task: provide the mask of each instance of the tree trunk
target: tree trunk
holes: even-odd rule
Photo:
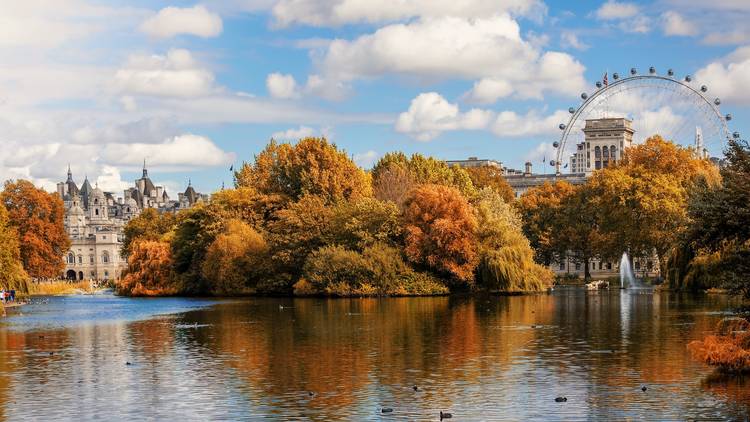
[[[585,265],[584,272],[584,281],[587,282],[589,281],[591,277],[590,275],[589,262],[589,258],[586,258],[582,261],[584,261],[584,267]]]

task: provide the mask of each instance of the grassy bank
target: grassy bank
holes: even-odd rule
[[[28,284],[29,296],[52,295],[65,295],[87,293],[92,293],[98,289],[93,287],[90,281],[81,281],[73,282],[62,280],[53,281],[31,282]]]

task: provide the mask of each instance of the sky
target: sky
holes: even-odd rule
[[[521,168],[527,159],[539,166],[555,152],[551,144],[560,137],[559,124],[569,119],[568,108],[581,105],[580,93],[593,91],[605,72],[625,74],[634,66],[643,74],[652,65],[662,74],[673,68],[677,76],[692,74],[695,84],[709,86],[709,96],[721,98],[721,113],[731,113],[730,131],[750,131],[750,2],[743,0],[661,0],[653,2],[518,0],[227,0],[188,1],[0,0],[0,180],[24,178],[50,190],[64,178],[69,164],[79,185],[85,176],[105,190],[119,193],[140,176],[144,158],[154,182],[164,185],[173,197],[191,181],[198,191],[209,193],[233,182],[229,169],[250,161],[272,139],[292,142],[303,136],[325,136],[366,169],[388,151],[416,152],[449,160],[477,156],[501,161],[509,167]],[[646,111],[652,106],[642,99],[634,107]],[[661,103],[654,115],[670,114]]]

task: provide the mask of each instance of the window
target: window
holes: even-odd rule
[[[637,271],[641,269],[641,266],[639,261],[636,261],[635,264],[635,270],[637,270]]]
[[[607,268],[608,270],[612,270],[612,263],[610,262],[607,263]]]
[[[563,262],[562,261],[559,265],[559,269],[562,270],[566,269],[565,268],[565,263]]]
[[[95,209],[95,215],[97,215],[98,217],[99,213],[99,209],[97,209],[99,208]]]
[[[602,270],[603,268],[603,263],[601,262],[599,262],[599,270]]]
[[[105,251],[102,255],[102,262],[104,263],[108,263],[109,261],[109,254]]]
[[[82,260],[82,255],[78,255],[78,263],[81,264],[82,264],[83,258]]]
[[[67,260],[69,264],[74,264],[75,262],[75,256],[72,252],[68,254],[68,258]]]
[[[89,261],[91,264],[95,263],[95,259],[94,255],[89,255]]]
[[[580,263],[576,263],[575,266],[575,270],[578,271],[581,269],[581,265]]]
[[[105,269],[104,274],[105,279],[108,278],[109,275],[107,269],[106,271]]]

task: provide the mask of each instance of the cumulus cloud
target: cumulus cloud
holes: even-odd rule
[[[407,134],[420,141],[430,141],[446,131],[465,130],[489,130],[498,137],[518,137],[557,133],[556,128],[559,123],[568,119],[567,112],[561,110],[547,116],[543,115],[536,111],[530,111],[525,114],[519,114],[513,111],[496,112],[491,110],[475,108],[462,112],[457,104],[451,103],[439,94],[434,92],[420,94],[412,100],[408,110],[398,116],[395,126],[396,131]]]
[[[380,156],[375,150],[370,150],[363,153],[354,154],[353,161],[359,166],[363,168],[368,169],[372,167],[376,163]]]
[[[359,79],[368,79],[390,74],[439,80],[452,78],[467,79],[489,79],[476,85],[480,91],[467,93],[469,98],[485,103],[508,94],[507,84],[512,88],[512,93],[522,98],[540,98],[545,91],[575,95],[585,84],[583,77],[584,66],[568,54],[557,52],[544,52],[521,38],[519,24],[507,14],[488,18],[469,19],[454,17],[429,18],[405,24],[389,25],[350,41],[339,39],[332,41],[318,59],[321,74],[307,84],[329,87]],[[505,84],[505,89],[497,89]]]
[[[581,41],[578,37],[576,33],[569,31],[563,31],[561,34],[561,45],[565,48],[569,48],[580,50],[585,50],[589,48],[589,45]]]
[[[206,137],[192,134],[184,134],[167,139],[159,144],[149,143],[136,143],[124,144],[116,143],[103,145],[100,155],[105,162],[112,163],[119,163],[123,165],[139,165],[146,156],[149,165],[166,167],[172,169],[199,167],[208,167],[228,164],[234,161],[234,154],[225,152],[215,145],[213,141]]]
[[[268,91],[271,97],[279,99],[290,99],[299,97],[298,87],[293,76],[288,74],[272,73],[267,76],[266,85]]]
[[[663,28],[665,35],[676,36],[691,36],[697,34],[697,28],[693,23],[687,20],[679,13],[672,11],[668,11],[662,14]]]
[[[291,128],[285,131],[276,132],[271,135],[272,138],[276,140],[287,141],[295,141],[303,138],[310,137],[314,136],[316,133],[315,129],[307,126],[301,126],[297,128]]]
[[[639,12],[638,6],[632,3],[620,2],[609,0],[597,9],[595,13],[596,17],[603,20],[614,20],[630,18],[636,16]]]
[[[729,55],[719,60],[710,63],[695,73],[696,79],[703,82],[710,87],[711,93],[719,97],[726,102],[745,105],[750,104],[750,99],[746,94],[750,89],[750,46],[739,48]]]
[[[473,109],[466,112],[460,112],[459,107],[455,104],[450,103],[438,93],[429,92],[420,94],[412,100],[409,109],[398,116],[395,127],[398,132],[406,133],[420,141],[429,141],[445,131],[458,130],[481,129],[486,127],[492,116],[491,112],[478,109]]]
[[[180,97],[195,97],[209,94],[215,91],[213,73],[199,65],[188,50],[182,49],[172,49],[165,55],[132,55],[124,68],[119,69],[115,74],[115,83],[120,92],[153,96]]]
[[[546,14],[546,7],[541,0],[466,0],[458,2],[453,0],[383,0],[376,2],[369,0],[280,0],[271,8],[276,25],[281,27],[296,24],[315,26],[337,26],[358,23],[380,23],[406,20],[411,18],[453,16],[467,18],[479,18],[504,13],[539,19]]]
[[[218,36],[222,31],[222,21],[219,15],[211,12],[201,5],[188,8],[170,7],[164,8],[154,15],[145,20],[140,27],[141,31],[153,37],[162,38],[168,38],[183,34],[193,35],[206,38]]]

